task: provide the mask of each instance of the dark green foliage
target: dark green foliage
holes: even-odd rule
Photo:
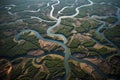
[[[9,61],[5,59],[0,59],[0,80],[7,80],[8,78],[7,70],[9,69],[11,65]]]
[[[71,7],[73,8],[68,8],[63,11],[62,14],[63,15],[71,15],[75,14],[76,10],[75,12],[75,7]]]
[[[32,49],[36,49],[40,48],[38,43],[38,39],[34,36],[29,36],[28,34],[30,33],[26,33],[26,34],[20,36],[21,38],[22,39],[26,41],[20,44],[16,43],[13,41],[13,37],[8,39],[7,40],[2,46],[2,51],[0,55],[2,56],[6,56],[13,57],[17,55],[22,55],[28,53],[26,52]]]
[[[112,54],[117,52],[115,51],[117,50],[110,50],[110,49],[106,47],[103,47],[99,49],[91,48],[90,51],[95,52],[101,55],[111,54],[112,52]]]
[[[118,10],[114,7],[110,5],[102,4],[95,4],[93,5],[88,7],[84,7],[79,9],[80,13],[75,17],[83,17],[88,16],[89,13],[89,16],[95,15],[102,16],[109,16],[114,15],[115,16],[117,11]],[[109,15],[109,13],[110,13],[110,14]]]
[[[111,28],[105,30],[105,33],[104,33],[107,38],[120,48],[120,24],[116,25],[115,27]]]
[[[25,65],[22,64],[22,63],[19,63],[19,64],[13,64],[13,68],[10,74],[12,80],[16,80],[17,79],[17,80],[25,80],[26,79],[26,80],[29,80],[32,79],[36,75],[37,72],[39,72],[39,68],[37,68],[33,66],[32,63],[31,59],[26,62],[25,62]],[[23,66],[24,66],[24,67]],[[19,78],[18,78],[19,77]]]
[[[19,76],[22,74],[23,68],[22,70],[22,65],[18,65],[14,66],[10,74],[11,79],[14,80]]]
[[[101,23],[93,20],[90,21],[91,29],[96,29],[100,24],[101,26]]]
[[[100,24],[101,23],[90,19],[88,20],[80,20],[81,25],[80,26],[75,28],[75,30],[79,33],[83,33],[87,32],[91,29],[96,29]]]
[[[91,25],[90,24],[88,21],[81,21],[81,25],[78,27],[76,27],[76,31],[79,33],[87,32],[89,29]]]
[[[31,59],[27,61],[24,68],[27,69],[28,67],[32,65],[32,59]]]
[[[66,36],[64,37],[69,37],[72,33],[71,34],[71,30],[74,28],[69,26],[64,26],[63,28],[56,32],[59,34],[62,34]]]
[[[104,54],[108,53],[108,52],[107,48],[104,47],[97,50],[98,53],[99,51],[99,53],[104,55]]]
[[[102,28],[102,30],[101,28],[99,32],[102,33],[106,30],[106,28]]]
[[[73,39],[69,46],[71,48],[76,48],[80,45],[80,41],[77,39]]]
[[[36,37],[37,36],[32,35],[28,35],[30,34],[28,33],[25,34],[20,36],[20,39],[23,39],[31,43],[37,47],[39,47],[38,40]]]
[[[60,13],[60,16],[73,15],[75,12],[76,14],[75,8],[78,7],[82,5],[84,5],[90,3],[86,0],[78,0],[77,3],[73,2],[75,1],[73,0],[60,0],[61,2],[57,7],[56,5],[57,9],[54,11],[56,12],[61,9],[65,6],[72,6],[73,4],[74,3],[75,3],[75,5],[72,7],[67,8],[64,10],[63,11],[61,15]]]
[[[23,77],[19,79],[15,79],[18,80],[33,80],[31,78],[27,77]]]
[[[117,55],[113,55],[111,56],[107,59],[109,64],[112,69],[112,72],[108,75],[112,76],[117,80],[118,80],[118,79],[120,75],[120,54],[115,54]]]
[[[99,42],[104,44],[105,42],[106,44],[106,40],[104,39],[100,36],[94,31],[90,31],[91,34],[94,39],[99,41]]]
[[[38,63],[32,62],[33,58],[30,59],[26,58],[22,59],[18,57],[20,56],[24,56],[28,52],[31,50],[36,50],[40,48],[39,43],[38,45],[38,40],[35,35],[30,36],[28,32],[20,36],[20,39],[26,40],[19,44],[18,44],[13,41],[14,36],[19,32],[24,29],[31,29],[35,30],[39,33],[46,37],[46,32],[48,28],[49,27],[53,26],[56,22],[52,22],[48,23],[49,22],[40,21],[37,19],[30,19],[31,16],[36,16],[46,20],[51,20],[49,14],[51,9],[51,5],[55,3],[57,3],[57,1],[47,0],[0,0],[0,61],[2,59],[1,58],[5,58],[9,59],[9,57],[11,57],[12,69],[10,74],[2,73],[1,75],[1,71],[5,68],[9,68],[11,66],[7,64],[7,60],[0,62],[0,80],[8,80],[4,77],[10,76],[10,80],[57,80],[57,78],[62,77],[65,75],[65,68],[64,59],[60,59],[59,57],[55,58],[53,54],[53,56],[47,56]],[[60,22],[60,28],[56,33],[65,35],[65,37],[69,39],[73,33],[72,32],[73,30],[77,31],[76,34],[79,33],[89,33],[90,30],[95,29],[100,25],[100,23],[96,21],[88,19],[93,15],[104,16],[115,16],[115,17],[109,17],[105,19],[100,19],[108,23],[109,24],[114,23],[117,21],[116,16],[117,9],[115,6],[119,6],[120,8],[120,1],[118,0],[91,0],[97,3],[105,2],[105,4],[93,4],[92,6],[81,8],[79,10],[80,12],[78,16],[75,16],[79,18],[78,19],[74,18],[63,19],[61,23]],[[114,50],[110,50],[106,47],[100,48],[102,49],[96,49],[92,46],[96,43],[93,41],[86,41],[81,42],[77,39],[73,39],[70,45],[67,46],[70,48],[71,53],[85,54],[88,53],[93,56],[96,56],[97,54],[104,55],[110,53],[115,53]],[[58,17],[62,15],[71,15],[75,13],[75,8],[82,5],[86,4],[90,4],[88,0],[60,0],[60,4],[54,6],[55,8],[53,15],[56,17]],[[94,80],[91,76],[84,71],[80,69],[80,66],[77,66],[71,62],[70,63],[69,61],[71,71],[70,72],[70,80]],[[120,48],[120,25],[118,25],[114,27],[109,29],[103,29],[99,32],[104,32],[105,30],[105,36],[116,45]],[[112,72],[108,75],[115,75],[115,79],[117,79],[120,73],[120,67],[119,69],[120,64],[119,62],[120,57],[118,56],[112,56],[108,61],[113,70],[110,71]],[[102,38],[93,31],[92,33],[91,31],[91,37],[103,44],[107,42]],[[74,6],[66,9],[62,12],[64,14],[57,14],[57,12],[61,9],[66,6],[72,6],[70,5],[74,4]],[[17,5],[10,10],[6,10],[5,6],[10,6],[10,4],[14,4]],[[29,12],[24,12],[24,10],[37,10],[40,9],[40,11],[35,13]],[[54,50],[63,51],[63,47],[62,49],[59,45],[59,49],[56,45],[52,52],[56,52]],[[74,22],[75,20],[79,20],[80,22],[80,26],[76,27]],[[12,32],[11,35],[5,35],[5,31]],[[12,12],[15,15],[12,15],[8,14],[8,11]],[[51,3],[49,7],[47,7],[47,3]],[[24,20],[19,22],[19,18],[20,19]],[[78,1],[75,4],[74,1]],[[81,18],[81,17],[85,17],[86,18]],[[68,59],[71,61],[70,58]],[[36,66],[32,65],[35,64]],[[39,67],[40,65],[40,68],[36,68]],[[88,49],[91,48],[93,49]],[[46,52],[45,55],[47,54]]]
[[[100,3],[102,2],[109,3],[116,6],[120,7],[120,2],[117,0],[92,0],[93,2]]]
[[[18,58],[19,59],[15,59],[13,62],[12,60],[12,65],[19,64],[24,60],[22,58]]]
[[[37,68],[32,65],[28,67],[27,70],[28,70],[27,74],[23,75],[26,76],[30,76],[28,77],[33,78],[35,75],[39,70],[39,68]]]
[[[61,24],[62,24],[61,28],[55,33],[62,34],[66,37],[68,38],[69,37],[72,35],[71,31],[72,31],[74,27],[73,26],[72,24],[73,20],[69,18],[67,19],[62,20]]]
[[[71,53],[85,53],[86,50],[85,49],[83,46],[79,46],[76,48],[70,48]]]
[[[75,21],[73,19],[69,18],[65,19],[63,19],[61,23],[63,25],[68,26],[72,26],[70,27],[74,26],[71,24]]]
[[[95,79],[88,74],[79,68],[77,68],[74,64],[70,62],[71,72],[70,80],[80,79],[85,80],[90,80],[90,76],[92,80],[93,80]]]
[[[92,51],[88,52],[90,54],[88,55],[96,56],[97,54],[97,52]]]
[[[94,46],[95,42],[91,40],[89,41],[85,41],[83,42],[83,46],[87,47],[91,47]]]
[[[50,56],[48,59],[48,56],[46,60],[46,56],[44,59],[45,61],[45,65],[48,69],[49,70],[49,74],[46,79],[54,79],[58,77],[62,77],[65,73],[65,68],[64,67],[63,60],[59,59],[60,58],[56,58],[52,59],[54,58],[50,59]]]
[[[116,17],[109,17],[105,19],[99,19],[108,23],[114,24],[112,23],[114,23],[118,20]]]
[[[40,72],[40,74],[36,76],[35,80],[45,80],[45,79],[47,75],[45,72]]]

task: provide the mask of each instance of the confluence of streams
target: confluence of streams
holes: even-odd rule
[[[61,37],[63,39],[64,43],[57,41],[43,38],[37,31],[28,29],[26,30],[21,31],[21,32],[16,35],[14,40],[15,42],[19,42],[22,40],[19,40],[21,34],[25,33],[26,32],[34,32],[36,37],[39,39],[45,40],[46,41],[53,42],[58,44],[65,49],[64,61],[66,72],[65,77],[64,75],[64,80],[67,80],[70,76],[70,70],[69,66],[68,59],[72,59],[79,62],[88,64],[89,65],[93,67],[98,74],[102,77],[103,77],[107,78],[106,74],[105,74],[94,64],[86,60],[80,59],[75,58],[77,57],[72,56],[70,51],[68,47],[66,46],[67,40],[65,36],[61,34],[55,34],[51,32],[52,29],[56,27],[61,23],[61,19],[68,18],[73,18],[79,14],[79,10],[80,8],[90,6],[94,4],[91,0],[87,0],[89,1],[89,4],[82,5],[78,7],[75,9],[76,13],[72,15],[68,16],[61,16],[58,18],[54,17],[53,14],[54,10],[54,6],[58,5],[60,2],[59,0],[55,0],[57,1],[55,4],[51,5],[51,9],[52,8],[50,12],[50,17],[55,20],[56,24],[52,26],[47,29],[47,34],[48,36]],[[36,60],[36,57],[34,62],[37,64],[38,64]],[[60,10],[65,10],[63,9],[69,6],[67,6],[62,9]],[[31,17],[34,18],[38,18],[36,17]],[[40,19],[39,17],[38,19]]]

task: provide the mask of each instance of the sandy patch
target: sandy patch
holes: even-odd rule
[[[31,50],[33,51],[30,51],[26,54],[30,55],[37,56],[45,53],[44,52],[43,50]]]
[[[93,46],[95,49],[101,49],[103,46],[97,43]]]

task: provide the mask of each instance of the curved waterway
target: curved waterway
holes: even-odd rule
[[[87,4],[80,6],[75,9],[76,13],[70,16],[61,16],[58,18],[54,17],[53,14],[54,10],[54,6],[58,5],[60,2],[61,1],[57,0],[57,2],[55,4],[51,5],[51,9],[52,8],[50,12],[50,17],[57,22],[56,23],[56,24],[52,26],[47,29],[47,35],[49,36],[56,37],[54,36],[59,37],[63,39],[63,42],[61,42],[49,39],[46,39],[40,35],[37,31],[28,29],[26,30],[21,31],[21,32],[16,35],[14,40],[17,42],[21,41],[20,40],[20,35],[26,32],[34,32],[36,37],[39,39],[41,39],[47,41],[56,43],[62,47],[63,47],[65,51],[64,60],[64,61],[66,72],[64,79],[67,80],[69,78],[70,74],[70,67],[68,61],[68,59],[72,59],[78,62],[85,63],[93,67],[96,72],[102,77],[106,77],[104,78],[108,77],[94,64],[86,60],[80,59],[75,58],[77,57],[72,56],[70,50],[66,45],[67,41],[68,42],[66,37],[64,35],[60,34],[55,34],[51,32],[53,28],[57,27],[61,22],[62,19],[69,18],[73,18],[79,14],[79,10],[80,8],[90,6],[94,4],[91,0],[87,0],[89,1],[89,4]],[[35,61],[36,65],[37,63],[36,62],[38,61]],[[63,9],[65,8],[61,9],[61,10],[65,10]],[[32,17],[35,18],[37,17]]]
[[[120,50],[115,44],[105,37],[104,33],[100,33],[100,30],[105,27],[106,23],[105,21],[99,20],[97,20],[100,19],[105,19],[109,17],[110,16],[102,16],[92,15],[90,18],[101,23],[100,27],[99,25],[98,28],[96,30],[97,35],[98,35],[102,38],[104,39],[109,43],[113,45],[113,47],[117,49],[118,53],[120,53]],[[111,28],[117,25],[120,21],[120,8],[119,8],[115,6],[113,6],[117,8],[117,17],[118,21],[113,24],[111,25],[113,26],[107,27],[106,26],[107,30],[109,28]],[[99,18],[97,19],[96,18],[96,17]]]

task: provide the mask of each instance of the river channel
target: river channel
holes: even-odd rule
[[[56,3],[52,4],[50,7],[52,8],[50,12],[50,17],[55,21],[52,21],[52,22],[56,22],[56,24],[52,26],[50,26],[47,30],[47,35],[50,36],[55,37],[59,37],[63,39],[63,42],[58,41],[49,39],[46,39],[40,35],[37,31],[29,29],[25,30],[23,30],[19,33],[16,35],[14,40],[17,42],[21,41],[25,41],[24,40],[20,40],[20,35],[26,32],[34,32],[36,37],[39,39],[41,39],[47,41],[56,43],[62,47],[64,48],[65,52],[64,57],[64,61],[66,72],[65,77],[64,75],[64,80],[67,80],[69,78],[70,74],[70,67],[68,61],[70,59],[72,59],[78,62],[85,63],[93,67],[96,72],[101,76],[103,77],[107,77],[106,74],[105,74],[94,64],[86,60],[80,59],[75,58],[77,57],[72,56],[70,50],[66,45],[66,44],[68,41],[66,37],[62,34],[56,34],[52,33],[52,29],[56,27],[60,24],[62,19],[69,18],[73,18],[79,14],[80,13],[79,10],[80,8],[90,6],[94,4],[91,0],[87,0],[89,1],[89,4],[82,5],[78,7],[75,9],[76,13],[72,15],[68,16],[61,16],[58,18],[54,17],[53,14],[55,8],[54,7],[59,4],[60,4],[60,1],[59,0],[55,0]],[[105,22],[100,22],[103,23],[100,28],[99,28],[97,32],[99,33],[97,34],[101,34],[99,32],[99,29],[103,27],[105,24]],[[59,12],[59,13],[63,11],[64,9],[69,7],[70,6],[65,6],[64,8],[57,12]],[[36,18],[41,20],[43,19],[34,16],[30,18]],[[119,14],[118,17],[120,16],[119,12],[117,13]],[[47,22],[51,22],[51,21],[45,21]],[[37,64],[37,63],[35,60],[34,62]],[[91,17],[94,18],[94,17],[95,16]],[[116,47],[115,44],[114,46]],[[38,10],[40,10],[39,8]],[[44,21],[46,20],[42,20]],[[120,12],[120,9],[119,10]]]

